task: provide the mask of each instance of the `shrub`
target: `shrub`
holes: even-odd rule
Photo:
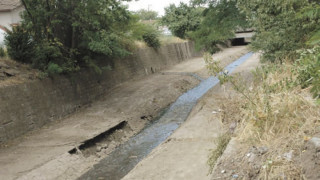
[[[300,56],[295,51],[305,47],[305,42],[312,33],[319,27],[318,23],[320,19],[319,13],[313,12],[312,11],[319,7],[318,3],[315,3],[311,1],[300,0],[290,1],[272,1],[250,0],[238,0],[238,6],[246,13],[248,18],[256,32],[254,39],[253,37],[252,45],[255,50],[263,52],[263,60],[271,61],[272,62],[277,61],[281,62],[285,58],[293,60]],[[311,13],[308,11],[312,8]]]
[[[135,16],[132,16],[132,24],[131,29],[132,29],[131,33],[131,37],[136,40],[144,41],[149,47],[158,48],[159,48],[161,44],[159,38],[159,31],[152,25],[146,24],[139,22],[137,22],[137,20]]]
[[[56,75],[54,74],[59,74],[63,72],[63,69],[58,65],[54,63],[50,63],[48,66],[47,72],[49,76]]]
[[[60,49],[56,46],[46,42],[43,42],[41,43],[35,47],[34,53],[34,57],[32,62],[32,66],[43,71],[46,71],[49,67],[50,63],[59,64],[58,62],[63,59],[63,55],[61,54]]]
[[[31,63],[34,55],[34,43],[32,38],[29,33],[25,31],[22,27],[18,26],[17,26],[7,33],[5,37],[5,43],[7,47],[7,51],[9,56],[14,60],[24,63]]]
[[[142,37],[144,41],[148,46],[156,49],[160,47],[161,46],[160,41],[157,34],[154,32],[148,32],[144,34],[143,35]]]
[[[6,53],[3,47],[0,47],[0,57],[2,57],[2,58],[6,56]]]
[[[296,67],[297,75],[298,73],[297,81],[302,87],[303,88],[308,88],[306,87],[312,86],[311,91],[315,97],[319,98],[320,96],[320,47],[318,46],[317,46],[312,49],[305,50],[301,52],[300,58],[297,60]]]

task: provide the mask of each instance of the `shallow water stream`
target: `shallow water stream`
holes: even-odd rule
[[[212,88],[220,82],[217,77],[211,77],[205,80],[204,80],[196,87],[190,90],[178,98],[176,102],[171,105],[159,118],[145,128],[138,134],[125,143],[116,148],[110,155],[101,161],[79,179],[84,180],[98,179],[117,180],[122,178],[127,174],[143,159],[155,148],[167,139],[187,118],[192,109],[200,98]],[[238,66],[250,58],[254,54],[250,52],[232,63],[225,68],[230,73]]]

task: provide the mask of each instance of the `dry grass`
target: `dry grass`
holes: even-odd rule
[[[228,144],[231,139],[231,137],[230,133],[226,133],[221,135],[216,139],[216,145],[217,147],[211,152],[207,163],[208,163],[209,167],[210,167],[209,174],[211,174],[217,161],[219,158],[223,153],[227,147]]]
[[[289,64],[281,65],[268,65],[268,67],[260,69],[255,72],[255,80],[253,85],[246,92],[248,96],[251,100],[243,99],[247,102],[245,107],[242,110],[243,118],[240,127],[237,132],[237,136],[241,141],[253,146],[265,146],[269,147],[269,151],[265,158],[267,162],[265,166],[261,169],[259,179],[280,179],[285,177],[288,179],[301,179],[301,167],[293,162],[283,158],[283,154],[292,151],[296,154],[300,154],[305,140],[319,132],[320,118],[320,114],[319,107],[315,105],[315,101],[311,96],[308,89],[302,90],[294,84],[295,78],[292,71],[293,66]]]
[[[0,58],[0,63],[3,63],[9,66],[9,69],[14,69],[19,71],[19,72],[16,76],[5,78],[7,79],[1,80],[0,81],[0,87],[9,86],[26,82],[27,81],[34,79],[37,79],[39,76],[39,71],[35,69],[32,68],[31,65],[25,64],[20,63],[15,61],[8,58]]]
[[[168,45],[169,44],[180,43],[187,42],[187,40],[184,40],[174,36],[169,36],[161,35],[159,38],[161,45],[162,46]],[[148,47],[146,43],[142,41],[135,41],[134,44],[136,48],[146,48]]]
[[[136,48],[147,48],[148,47],[145,42],[141,41],[134,41],[134,44]]]
[[[176,43],[180,43],[187,42],[187,40],[184,40],[174,36],[163,36],[165,35],[159,37],[160,39],[161,45],[166,45]]]

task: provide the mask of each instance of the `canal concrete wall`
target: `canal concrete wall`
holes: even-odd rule
[[[96,73],[88,70],[66,76],[60,76],[13,85],[12,86],[0,87],[0,145],[11,139],[18,137],[30,131],[43,126],[48,123],[62,118],[76,111],[81,107],[92,102],[100,97],[110,89],[123,82],[135,79],[142,78],[179,63],[180,62],[201,55],[194,50],[194,44],[191,42],[172,44],[162,47],[157,50],[150,48],[138,49],[129,57],[122,59],[105,60],[103,66],[109,65],[112,70],[106,71],[99,75]]]

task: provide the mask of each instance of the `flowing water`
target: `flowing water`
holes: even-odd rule
[[[168,108],[163,115],[145,128],[138,134],[125,143],[116,148],[110,155],[101,161],[79,179],[84,180],[98,179],[117,180],[122,178],[127,174],[144,158],[156,147],[166,140],[187,118],[192,109],[196,104],[199,99],[213,87],[219,83],[218,77],[211,77],[205,80],[204,80],[196,87],[190,90],[178,98],[177,101]],[[254,54],[250,52],[232,63],[225,68],[230,73],[238,66],[240,65]]]

